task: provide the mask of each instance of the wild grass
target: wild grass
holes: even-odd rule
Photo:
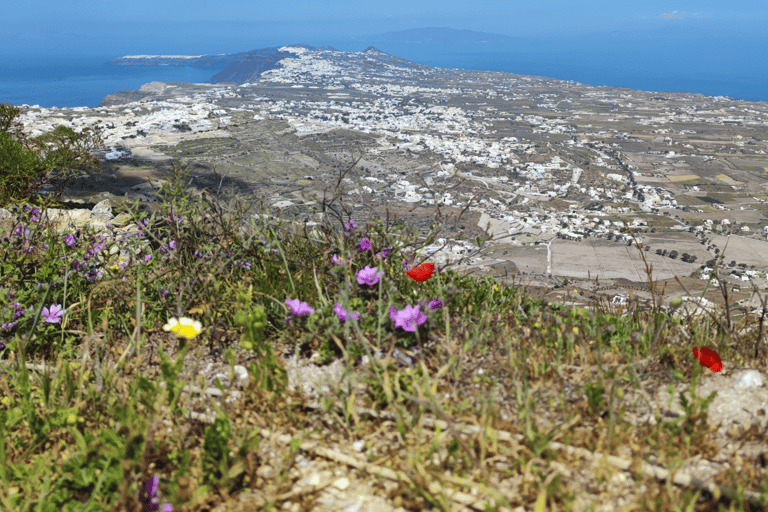
[[[622,308],[605,302],[586,310],[532,299],[523,285],[510,286],[440,268],[424,283],[409,279],[403,267],[429,261],[422,248],[436,236],[440,216],[426,241],[400,222],[357,225],[345,213],[338,184],[330,201],[322,200],[326,216],[314,231],[269,216],[261,203],[259,218],[247,222],[241,197],[222,207],[217,196],[188,194],[181,173],[173,183],[163,187],[162,211],[149,215],[135,205],[127,210],[139,231],[135,239],[117,241],[113,250],[90,229],[56,235],[41,210],[25,204],[10,205],[16,216],[1,240],[3,348],[0,352],[0,509],[7,511],[237,510],[238,499],[245,502],[243,510],[313,510],[325,485],[306,486],[301,461],[315,456],[332,461],[357,480],[370,480],[392,506],[410,510],[512,510],[744,510],[750,510],[768,491],[765,472],[746,462],[716,476],[717,488],[673,474],[691,457],[713,458],[719,448],[707,420],[708,398],[694,393],[704,370],[692,356],[692,346],[710,346],[728,362],[751,363],[764,357],[762,315],[737,324],[730,316],[727,300],[720,312],[681,320],[661,300],[648,267],[649,285],[655,298],[649,310],[634,301]],[[184,386],[204,383],[183,362],[191,354],[218,354],[231,365],[248,359],[249,382],[238,397],[223,388],[213,419],[198,415]],[[341,359],[347,369],[339,383],[316,404],[289,388],[282,355],[318,353],[320,365]],[[688,383],[681,417],[667,418],[640,391]],[[670,474],[655,473],[651,465],[664,467]],[[349,449],[362,440],[362,450]]]

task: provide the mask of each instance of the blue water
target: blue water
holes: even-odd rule
[[[680,40],[668,37],[641,38],[562,40],[550,39],[528,40],[511,44],[460,44],[452,45],[381,43],[361,41],[333,41],[309,36],[304,44],[319,46],[329,45],[344,51],[363,51],[371,44],[392,55],[435,67],[496,71],[569,80],[595,86],[613,86],[650,91],[698,93],[754,101],[768,101],[768,68],[765,64],[768,48],[764,39],[734,38],[714,35],[705,42]],[[47,107],[97,107],[105,95],[122,90],[130,90],[152,81],[169,81],[204,83],[221,70],[166,66],[113,66],[107,62],[132,52],[115,50],[109,54],[106,49],[97,55],[85,50],[76,55],[58,56],[50,53],[14,59],[0,54],[0,103],[25,104]],[[221,51],[221,47],[206,53],[228,53],[291,43],[283,41],[251,41]],[[175,48],[146,53],[201,55],[199,43],[194,49]]]
[[[190,83],[209,83],[211,76],[220,71],[215,69],[198,69],[187,67],[155,66],[117,66],[105,63],[122,55],[117,55],[99,61],[99,57],[71,62],[65,60],[55,64],[22,67],[0,66],[0,103],[38,105],[42,107],[74,107],[78,106],[97,107],[106,95],[123,90],[134,90],[151,81],[174,81]]]
[[[451,68],[505,72],[574,81],[593,86],[609,86],[648,91],[697,93],[713,96],[726,96],[741,100],[768,101],[768,43],[764,40],[735,40],[713,37],[708,43],[642,39],[615,41],[530,41],[501,45],[462,45],[398,44],[388,43],[374,46],[388,53],[426,65]]]

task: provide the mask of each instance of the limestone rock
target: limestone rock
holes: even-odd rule
[[[738,389],[742,389],[752,387],[761,387],[763,384],[762,378],[760,372],[756,370],[748,370],[743,372],[733,386]]]

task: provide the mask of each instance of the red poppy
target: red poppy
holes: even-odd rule
[[[694,346],[693,351],[694,356],[700,359],[700,365],[707,367],[714,372],[718,372],[723,369],[723,365],[719,355],[713,350],[703,346],[700,350]]]
[[[421,265],[410,270],[406,271],[407,275],[416,281],[422,282],[428,280],[431,276],[434,271],[434,265],[430,263],[426,263]]]

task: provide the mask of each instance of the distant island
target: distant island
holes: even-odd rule
[[[211,83],[237,81],[242,82],[248,79],[256,79],[262,72],[274,69],[279,61],[286,58],[297,58],[295,53],[279,50],[285,47],[270,47],[231,54],[189,56],[179,55],[136,55],[120,57],[109,63],[115,65],[146,65],[169,66],[182,66],[200,68],[211,68],[223,70],[211,77]],[[295,48],[305,48],[309,50],[327,50],[336,51],[330,46],[319,48],[301,44],[289,46]]]
[[[248,52],[239,52],[241,53],[229,54],[190,56],[180,55],[133,55],[121,57],[110,62],[110,64],[117,65],[149,65],[172,66],[182,66],[200,68],[216,68],[221,69],[241,60],[246,56]]]
[[[147,55],[125,56],[110,62],[116,65],[144,65],[183,66],[203,68],[218,68],[222,70],[211,77],[210,83],[244,83],[257,80],[264,73],[281,67],[286,59],[299,59],[304,52],[331,52],[336,53],[340,52],[331,46],[318,47],[302,44],[295,44],[278,47],[263,48],[234,54],[191,56],[173,55]],[[429,68],[388,54],[370,45],[364,52],[349,53],[343,52],[336,57],[327,56],[328,59],[337,60],[340,65],[349,65],[349,55],[359,55],[376,56],[376,60],[381,63],[379,67],[388,65],[416,70]],[[381,71],[365,59],[361,63],[369,73],[375,74]],[[124,91],[119,94],[128,94],[135,98],[136,91]]]
[[[525,38],[468,30],[462,30],[443,27],[428,27],[422,28],[388,32],[352,38],[354,40],[369,43],[406,43],[429,44],[508,43],[521,41]]]

